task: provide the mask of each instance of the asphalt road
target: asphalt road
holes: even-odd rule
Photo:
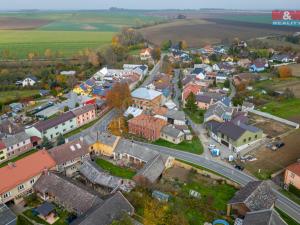
[[[215,172],[220,174],[238,183],[243,186],[247,184],[248,182],[257,180],[256,178],[234,168],[220,162],[198,155],[186,152],[176,150],[169,148],[159,146],[146,143],[139,143],[159,152],[170,155],[176,158],[195,164]],[[289,199],[273,188],[273,190],[277,196],[277,200],[275,204],[279,209],[283,211],[298,222],[300,222],[300,206]]]
[[[155,65],[151,71],[149,73],[146,79],[141,86],[144,87],[145,87],[151,84],[154,79],[154,78],[160,71],[162,60],[164,56],[164,54],[161,55],[161,60],[156,64]]]
[[[83,131],[68,138],[69,141],[74,141],[72,140],[78,139],[85,136],[91,132],[98,132],[98,131],[102,132],[106,131],[109,124],[117,115],[117,114],[116,110],[112,109],[102,117],[99,121],[89,128]]]

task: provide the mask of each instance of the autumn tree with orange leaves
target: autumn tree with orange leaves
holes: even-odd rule
[[[278,73],[280,78],[287,78],[292,76],[292,72],[291,68],[290,68],[287,66],[282,66],[278,68]]]
[[[109,106],[115,108],[120,111],[124,111],[126,109],[132,104],[132,100],[131,93],[129,87],[127,83],[123,83],[117,82],[119,83],[115,83],[113,87],[107,94],[107,102]]]

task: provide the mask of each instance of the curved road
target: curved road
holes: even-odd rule
[[[140,144],[157,151],[162,153],[167,154],[179,159],[198,165],[220,174],[238,183],[243,186],[247,184],[248,182],[257,180],[256,178],[249,175],[241,171],[237,170],[232,167],[229,167],[227,164],[203,157],[203,156],[181,151],[176,150],[169,148],[159,146],[146,143],[139,142]],[[279,209],[283,211],[291,217],[298,222],[300,222],[300,206],[289,199],[273,188],[274,194],[275,192],[277,196],[277,200],[275,204]]]

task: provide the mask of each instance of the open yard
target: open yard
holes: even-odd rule
[[[16,101],[22,98],[31,97],[36,95],[40,93],[39,92],[38,90],[15,90],[11,91],[1,91],[0,94],[0,102],[1,104],[5,104],[9,102]]]
[[[255,126],[263,130],[264,134],[268,135],[267,136],[272,138],[277,137],[286,133],[294,129],[295,128],[293,128],[282,123],[278,122],[274,120],[268,119],[251,113],[249,115],[250,121],[249,121],[251,125]]]
[[[300,77],[300,64],[292,64],[288,66],[288,67],[292,69],[292,72],[293,76]]]
[[[184,151],[191,152],[189,153],[202,154],[203,152],[203,148],[202,144],[199,139],[198,137],[194,137],[192,141],[188,141],[186,140],[182,142],[179,144],[174,144],[170,142],[160,139],[154,142],[153,144],[162,146],[167,147]]]
[[[102,168],[102,169],[107,171],[108,172],[112,175],[127,179],[132,179],[135,174],[135,171],[129,168],[122,168],[111,163],[103,159],[97,158],[96,160],[96,164]]]
[[[233,196],[236,191],[235,188],[226,184],[198,174],[191,170],[187,170],[179,167],[174,167],[166,171],[161,181],[152,188],[152,190],[157,190],[170,195],[170,199],[168,203],[159,202],[151,197],[150,191],[137,189],[126,195],[136,209],[136,213],[144,218],[144,222],[151,219],[154,224],[177,225],[187,224],[194,225],[203,225],[206,221],[211,223],[216,219],[229,219],[225,217],[227,203]],[[191,190],[199,193],[201,197],[199,198],[189,196]]]
[[[300,130],[296,130],[284,138],[280,139],[285,143],[285,146],[276,151],[271,150],[265,146],[264,146],[250,153],[257,158],[257,160],[252,162],[247,162],[247,163],[245,168],[253,174],[261,178],[269,178],[271,174],[283,169],[300,158],[300,153],[299,149],[300,143]],[[260,169],[260,174],[259,172]]]

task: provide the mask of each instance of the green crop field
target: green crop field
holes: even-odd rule
[[[69,57],[86,48],[100,48],[110,43],[113,35],[123,27],[138,27],[147,24],[153,24],[163,20],[158,17],[144,15],[143,12],[131,11],[118,12],[102,11],[62,11],[58,12],[54,11],[49,12],[45,11],[41,12],[36,12],[0,13],[0,59],[4,58],[3,52],[9,51],[8,59],[26,59],[31,51],[39,53],[39,58],[43,58],[46,49],[51,49],[53,53],[58,52],[64,57]]]
[[[81,50],[87,48],[99,48],[104,46],[110,43],[111,39],[114,34],[113,32],[87,32],[65,31],[45,31],[33,30],[27,31],[5,30],[7,31],[1,30],[0,33],[0,49],[8,49],[10,53],[11,58],[27,58],[28,53],[33,52],[37,52],[42,58],[46,49],[51,49],[53,53],[59,51],[64,57],[68,57],[73,55],[77,53]]]

